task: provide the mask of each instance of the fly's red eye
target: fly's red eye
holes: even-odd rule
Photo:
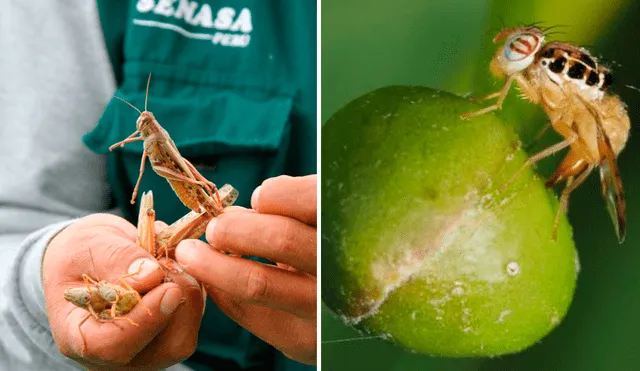
[[[512,61],[518,61],[526,58],[535,53],[538,49],[540,42],[539,38],[535,35],[528,33],[516,34],[505,43],[504,50],[504,55],[507,60]]]

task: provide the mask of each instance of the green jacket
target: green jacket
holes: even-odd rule
[[[316,2],[299,0],[211,0],[187,1],[163,0],[114,1],[98,0],[99,15],[118,87],[116,94],[143,110],[147,78],[152,72],[148,108],[172,137],[183,156],[190,160],[206,178],[220,186],[228,182],[240,191],[237,204],[248,208],[252,191],[266,178],[282,174],[303,175],[316,173]],[[197,352],[185,363],[197,369],[233,370],[265,367],[274,370],[299,370],[316,369],[292,361],[233,322],[209,300],[200,332]],[[125,138],[134,131],[138,113],[120,101],[112,98],[96,127],[84,137],[85,144],[95,152],[108,154],[108,175],[114,199],[129,220],[135,222],[139,202],[131,206],[129,199],[139,171],[142,142],[134,142],[110,154],[107,147]],[[153,173],[148,164],[139,190],[153,190],[158,219],[171,223],[187,212],[165,180]]]

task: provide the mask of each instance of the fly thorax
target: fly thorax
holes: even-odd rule
[[[539,54],[537,63],[551,81],[560,87],[575,88],[577,93],[589,101],[600,101],[603,97],[606,90],[612,81],[610,72],[605,68],[598,65],[595,59],[584,50],[573,47],[561,47],[559,43],[546,45]]]

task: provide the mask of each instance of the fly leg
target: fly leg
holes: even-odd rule
[[[572,144],[578,139],[578,135],[574,132],[570,137],[560,142],[550,146],[544,149],[530,157],[528,159],[514,174],[507,182],[500,187],[500,192],[503,192],[520,174],[523,171],[530,166],[543,159],[547,157],[551,156],[564,149],[568,147]]]
[[[561,214],[564,213],[566,214],[568,210],[568,203],[570,194],[582,184],[587,178],[595,167],[595,164],[590,164],[584,171],[577,176],[572,176],[568,178],[565,187],[562,191],[559,203],[559,207],[554,221],[552,234],[552,238],[555,242],[557,239],[557,233]]]
[[[485,100],[492,99],[497,97],[498,98],[497,102],[493,105],[484,108],[477,111],[465,113],[460,116],[464,120],[483,115],[492,111],[501,109],[501,107],[506,97],[512,83],[518,74],[513,75],[509,76],[505,84],[501,90],[488,95],[479,100]]]
[[[528,144],[527,148],[531,148],[532,147],[540,140],[541,140],[544,135],[552,126],[550,123],[546,123],[544,127],[537,132],[532,141],[530,144]]]

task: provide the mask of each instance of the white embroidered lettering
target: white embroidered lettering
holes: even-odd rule
[[[178,19],[184,19],[187,23],[191,23],[196,9],[199,4],[194,1],[184,0],[180,0],[180,2],[174,16]]]
[[[219,30],[227,30],[232,25],[233,19],[236,13],[234,9],[229,7],[225,7],[220,9],[217,14],[216,21],[215,19],[214,26]]]
[[[244,33],[248,33],[252,31],[252,22],[250,9],[244,8],[240,13],[237,19],[229,29],[231,31],[240,31]]]
[[[250,35],[246,34],[234,34],[232,38],[230,46],[239,47],[246,47],[249,43],[250,39]]]
[[[215,45],[230,47],[239,47],[243,48],[249,45],[253,29],[251,9],[243,8],[238,11],[231,7],[222,7],[214,14],[210,5],[206,4],[199,5],[199,1],[185,0],[137,0],[136,8],[139,13],[147,13],[153,10],[154,14],[168,18],[183,20],[183,24],[175,24],[169,20],[164,21],[156,19],[133,18],[133,24],[144,27],[151,27],[170,30],[190,39],[209,40]],[[191,27],[183,27],[185,23],[192,26],[230,32],[201,32]]]
[[[218,32],[215,33],[212,39],[212,43],[217,45],[235,47],[246,47],[249,43],[250,39],[250,35],[246,34],[233,34]]]
[[[213,27],[212,14],[210,6],[207,4],[203,4],[200,10],[191,23],[192,24],[197,26],[198,25],[209,28]]]
[[[230,39],[228,34],[223,33],[219,32],[216,32],[213,37],[212,40],[213,44],[217,44],[226,45],[228,44],[228,40]]]
[[[141,13],[145,13],[151,10],[155,7],[155,1],[153,0],[139,0],[136,5],[136,10]]]
[[[154,10],[154,13],[169,17],[169,16],[173,16],[174,12],[173,3],[177,0],[159,0]]]

